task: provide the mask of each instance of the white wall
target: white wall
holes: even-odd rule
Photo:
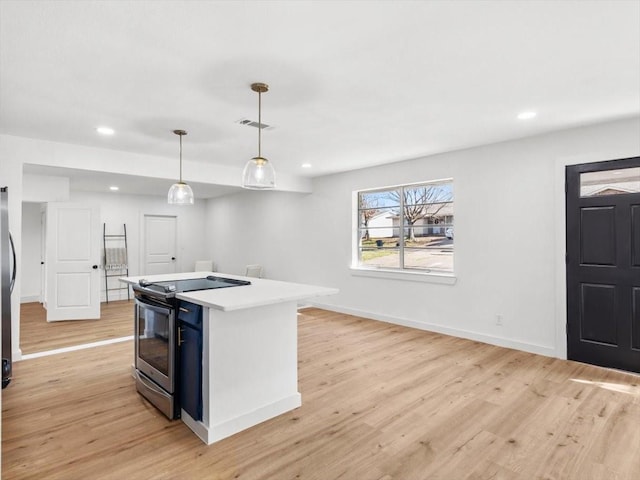
[[[48,176],[28,174],[23,174],[23,185],[22,202],[49,202],[56,201],[61,202],[68,201],[70,186],[70,181],[68,177],[54,176]]]
[[[41,292],[41,258],[42,236],[41,213],[41,203],[24,202],[22,205],[22,251],[24,256],[22,264],[21,287],[21,303],[39,301]]]
[[[123,224],[127,225],[127,234],[129,269],[129,276],[143,275],[143,258],[144,226],[143,219],[145,214],[156,215],[176,215],[178,232],[177,237],[176,271],[193,271],[195,260],[206,258],[205,237],[205,219],[206,201],[196,201],[195,205],[186,207],[168,205],[165,196],[160,197],[141,195],[124,195],[117,192],[109,193],[103,193],[71,191],[70,201],[86,204],[94,204],[100,206],[101,228],[102,233],[102,224],[106,223],[106,234],[123,234]],[[109,293],[110,300],[121,298],[126,299],[126,291],[114,291]],[[118,287],[117,280],[113,279],[110,284],[110,288]],[[102,289],[102,298],[104,302],[104,283]],[[106,246],[120,246],[115,244]]]
[[[207,200],[206,227],[206,241],[209,257],[214,261],[219,272],[244,275],[246,266],[250,264],[259,264],[263,266],[263,276],[270,278],[296,279],[296,269],[304,269],[306,254],[300,246],[305,240],[305,230],[300,224],[300,218],[304,216],[303,202],[308,195],[269,191],[264,192],[248,190],[242,193],[221,197],[216,200]],[[299,278],[307,278],[304,271]]]
[[[16,244],[17,266],[17,281],[12,298],[12,344],[14,360],[19,360],[22,354],[19,348],[20,328],[20,306],[22,274],[22,203],[25,196],[23,189],[23,164],[29,164],[62,167],[140,176],[150,176],[166,179],[170,182],[175,180],[175,158],[163,158],[131,153],[109,149],[103,149],[0,134],[0,185],[9,187],[9,223]],[[239,185],[242,166],[235,168],[193,162],[193,166],[184,170],[197,172],[197,181],[206,182],[210,179],[221,185]],[[278,187],[295,191],[309,191],[312,183],[307,179],[288,175],[278,175]],[[27,184],[26,189],[27,199],[31,195]],[[193,180],[186,177],[187,182]],[[188,159],[184,165],[189,165]]]
[[[556,307],[564,292],[564,283],[558,271],[564,249],[564,226],[556,222],[564,208],[564,197],[558,194],[558,186],[563,184],[563,169],[558,167],[581,158],[585,161],[606,160],[640,155],[640,119],[635,118],[449,153],[341,174],[316,178],[312,195],[272,192],[247,192],[207,201],[207,244],[221,272],[240,273],[247,262],[264,264],[267,277],[337,287],[341,294],[322,298],[319,304],[328,308],[559,357],[566,356],[562,314]],[[450,285],[354,276],[350,269],[352,241],[352,191],[450,177],[454,179],[455,201],[455,271],[457,283]],[[496,314],[503,315],[503,326],[496,326]]]
[[[117,193],[99,193],[71,191],[67,200],[73,202],[98,205],[100,209],[101,233],[103,222],[107,225],[107,234],[122,234],[123,224],[127,224],[127,234],[130,275],[143,275],[142,255],[143,227],[142,219],[145,214],[164,215],[173,215],[177,217],[178,232],[177,271],[192,271],[196,259],[205,259],[205,202],[198,202],[193,206],[185,208],[168,206],[165,197],[159,197],[139,195],[124,195]],[[41,253],[41,203],[24,202],[22,209],[22,248],[23,254],[21,282],[21,302],[38,301],[41,291],[40,269]],[[109,292],[110,300],[126,299],[126,290]],[[119,284],[115,278],[110,280],[110,288],[118,288]],[[101,299],[105,302],[105,286],[102,278]],[[115,244],[107,246],[120,246]]]
[[[562,264],[563,230],[562,165],[578,161],[592,161],[640,155],[640,118],[553,133],[548,135],[450,153],[317,179],[313,184],[314,193],[248,192],[207,202],[205,256],[215,259],[220,271],[243,272],[246,263],[262,263],[268,277],[340,287],[341,294],[323,299],[325,306],[379,318],[453,332],[495,343],[562,356],[563,298]],[[356,277],[350,274],[351,242],[351,195],[353,190],[439,178],[454,177],[456,194],[456,285],[450,286]],[[143,175],[153,172],[173,179],[175,164],[173,160],[4,135],[0,135],[0,184],[9,186],[9,218],[18,256],[18,282],[12,298],[14,359],[19,359],[19,323],[23,257],[21,246],[23,184],[23,165],[27,163]],[[501,328],[494,326],[494,313],[503,313],[505,325]],[[235,172],[219,171],[225,181],[236,178]],[[487,232],[486,221],[505,226]],[[209,168],[203,178],[215,178]]]
[[[70,193],[69,188],[70,183],[67,177],[24,174],[22,184],[22,224],[20,246],[24,257],[18,270],[20,281],[20,303],[40,301],[44,298],[41,294],[42,285],[41,276],[41,268],[42,254],[41,250],[42,238],[41,212],[42,204],[51,201],[68,201]],[[12,198],[16,195],[12,188],[10,194]]]

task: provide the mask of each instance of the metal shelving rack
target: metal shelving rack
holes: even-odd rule
[[[127,290],[127,299],[130,300],[130,293],[129,286],[120,286],[113,288],[109,288],[109,278],[125,276],[129,276],[128,263],[127,235],[126,224],[123,224],[123,234],[115,234],[106,235],[106,223],[103,224],[104,267],[105,283],[105,294],[106,302],[109,303],[109,291],[116,291]],[[108,264],[108,261],[107,241],[116,242],[123,242],[114,247],[114,243],[110,243],[110,252],[120,259],[124,260],[123,262],[113,263],[113,257]],[[108,273],[116,271],[118,273]]]

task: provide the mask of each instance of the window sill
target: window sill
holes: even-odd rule
[[[350,266],[351,274],[355,276],[362,276],[376,278],[382,278],[398,280],[420,282],[451,285],[456,284],[457,278],[454,274],[450,273],[419,272],[403,271],[375,268],[367,268],[356,266]]]

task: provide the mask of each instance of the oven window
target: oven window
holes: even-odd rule
[[[139,357],[165,375],[169,376],[169,360],[170,350],[169,346],[170,338],[170,318],[168,312],[160,312],[153,310],[138,306],[139,319],[138,326],[138,353]]]

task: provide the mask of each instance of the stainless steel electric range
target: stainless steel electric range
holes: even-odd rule
[[[251,285],[249,281],[213,276],[202,278],[157,282],[149,282],[142,280],[132,287],[135,295],[135,369],[137,391],[146,398],[169,418],[174,419],[180,417],[180,407],[178,387],[179,383],[179,348],[177,318],[182,302],[176,298],[176,293]]]

